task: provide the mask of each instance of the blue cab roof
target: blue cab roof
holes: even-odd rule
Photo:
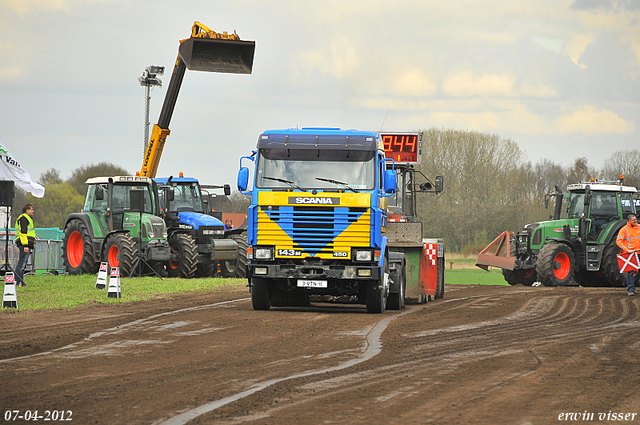
[[[191,177],[173,177],[171,181],[173,182],[180,183],[196,183],[200,182],[195,178]],[[157,177],[152,179],[159,184],[166,185],[168,180],[168,177]]]
[[[380,138],[380,134],[376,132],[355,130],[353,129],[345,130],[338,128],[311,127],[301,128],[302,129],[295,128],[280,130],[267,130],[260,135],[257,146],[259,148],[289,148],[293,147],[303,149],[311,149],[324,148],[354,150],[361,150],[376,151]]]

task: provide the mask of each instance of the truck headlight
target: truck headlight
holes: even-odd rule
[[[253,254],[253,258],[257,260],[272,260],[273,258],[273,249],[269,247],[254,247]]]
[[[355,257],[355,261],[372,261],[372,251],[370,250],[357,250],[356,249],[354,259]]]

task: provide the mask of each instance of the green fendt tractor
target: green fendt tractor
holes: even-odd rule
[[[65,223],[63,245],[63,257],[66,271],[72,275],[96,273],[101,262],[106,261],[110,267],[120,267],[120,276],[127,277],[138,271],[164,273],[165,264],[172,256],[167,237],[165,222],[155,214],[159,211],[157,188],[151,178],[136,176],[92,177],[86,181],[88,188],[85,203],[82,212],[69,215]]]
[[[546,286],[564,286],[571,285],[624,287],[626,283],[625,277],[620,273],[617,258],[620,249],[616,244],[617,235],[630,213],[635,213],[634,196],[637,192],[636,187],[624,186],[622,179],[614,182],[594,181],[568,185],[568,194],[563,194],[556,186],[556,193],[549,195],[557,200],[553,220],[528,224],[519,233],[504,232],[478,255],[476,265],[487,270],[489,266],[502,268],[504,278],[511,285],[521,284],[530,286],[537,281]],[[567,200],[564,218],[561,218],[563,200]],[[500,254],[504,247],[504,255]]]

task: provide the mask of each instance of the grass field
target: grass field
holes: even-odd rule
[[[247,279],[200,278],[196,279],[163,278],[162,280],[156,277],[126,278],[121,278],[121,288],[122,298],[107,298],[107,289],[99,290],[95,287],[97,275],[65,276],[39,275],[24,276],[27,287],[17,288],[18,305],[20,310],[33,309],[43,309],[72,308],[96,302],[110,304],[146,300],[169,294],[211,290],[226,285],[245,284]],[[3,308],[1,312],[16,311],[11,308]]]
[[[508,285],[503,277],[500,269],[492,269],[488,272],[478,268],[472,269],[454,269],[452,270],[446,269],[445,274],[445,284],[464,284],[497,285]]]
[[[209,291],[227,285],[246,285],[246,279],[203,278],[196,279],[160,278],[154,277],[130,278],[121,278],[122,298],[107,298],[107,289],[99,290],[95,289],[96,275],[68,276],[54,276],[46,275],[30,275],[25,277],[28,287],[18,288],[18,305],[20,310],[43,310],[62,308],[72,308],[90,304],[95,302],[109,304],[146,300],[169,294],[196,291]],[[475,260],[455,259],[452,267],[447,259],[445,275],[445,284],[452,284],[507,285],[502,276],[500,270],[492,269],[489,273],[474,266]],[[5,314],[16,310],[12,308],[2,308],[0,311]],[[247,288],[247,297],[249,292]]]

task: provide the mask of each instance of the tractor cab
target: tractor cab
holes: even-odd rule
[[[593,178],[591,182],[574,184],[568,186],[569,195],[566,210],[566,219],[579,219],[584,222],[582,231],[588,241],[598,241],[608,234],[614,224],[626,219],[629,214],[636,212],[633,199],[637,189],[629,186],[623,186],[620,181],[615,182],[599,181]]]

